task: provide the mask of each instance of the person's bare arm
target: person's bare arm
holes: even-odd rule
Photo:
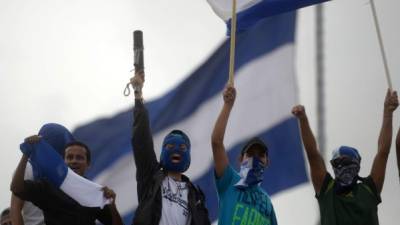
[[[399,104],[397,94],[395,91],[388,90],[385,98],[384,107],[383,119],[379,137],[378,142],[378,151],[375,157],[372,167],[370,175],[375,183],[378,193],[381,193],[383,187],[385,176],[386,167],[391,145],[392,139],[392,119],[394,110],[398,107]]]
[[[21,214],[23,206],[24,206],[24,200],[22,200],[13,194],[12,194],[11,198],[10,209],[11,220],[13,225],[24,225],[22,214]]]
[[[111,189],[107,187],[103,187],[104,198],[111,199],[111,202],[112,200],[110,207],[112,219],[112,225],[123,225],[123,222],[119,212],[118,211],[115,201],[116,201],[116,196],[115,192]]]
[[[309,162],[311,173],[311,177],[314,188],[318,195],[320,191],[325,177],[327,172],[323,159],[319,152],[315,138],[310,127],[304,106],[298,105],[292,108],[292,114],[297,117],[300,125],[301,133],[302,140],[304,145],[307,157]]]
[[[20,193],[24,191],[24,177],[26,165],[28,161],[28,156],[24,155],[21,158],[13,177],[11,184],[10,189],[13,193]]]
[[[24,178],[26,166],[29,158],[29,153],[25,152],[22,157],[17,167],[15,172],[10,186],[10,190],[15,194],[16,193],[20,193],[24,191]],[[40,136],[36,135],[33,135],[25,139],[25,141],[29,144],[34,144],[40,141]]]
[[[236,95],[236,89],[232,86],[228,86],[223,93],[224,104],[215,124],[211,139],[212,148],[215,167],[216,176],[221,177],[225,169],[229,164],[229,160],[227,155],[225,151],[224,142],[224,136],[230,113],[234,104],[235,99]]]

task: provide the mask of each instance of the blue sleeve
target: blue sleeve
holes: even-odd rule
[[[218,194],[221,195],[228,189],[228,187],[232,185],[240,179],[239,176],[235,170],[229,165],[225,168],[225,169],[222,176],[221,177],[217,177],[215,173],[214,174],[215,179],[217,188]]]

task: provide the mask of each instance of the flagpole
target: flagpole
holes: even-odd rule
[[[324,16],[323,18],[324,13],[324,9],[322,4],[318,4],[316,7],[316,68],[316,89],[317,95],[316,93],[317,109],[317,137],[321,156],[324,160],[326,153],[325,116],[325,80],[324,57]],[[321,224],[321,219],[320,217],[317,224]]]
[[[388,65],[385,51],[382,37],[378,21],[378,19],[374,2],[374,0],[371,0],[371,7],[374,20],[374,22],[378,39],[380,47],[381,54],[385,70],[386,78],[389,89],[393,90],[392,89],[392,83]]]
[[[234,84],[234,74],[235,56],[235,52],[236,32],[236,0],[232,0],[232,9],[231,26],[230,45],[230,53],[229,70],[229,74],[228,85],[233,86]]]
[[[325,80],[324,57],[324,19],[323,17],[324,13],[323,6],[324,5],[320,4],[316,6],[316,88],[317,96],[316,94],[317,102],[317,115],[318,139],[319,147],[321,154],[325,159],[325,153],[326,148],[325,133]]]

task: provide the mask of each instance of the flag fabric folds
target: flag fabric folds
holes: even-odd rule
[[[237,51],[235,81],[237,96],[225,137],[225,144],[232,167],[238,168],[238,158],[241,148],[250,138],[257,136],[265,141],[270,151],[270,167],[265,171],[263,186],[271,195],[307,181],[305,165],[297,121],[291,115],[291,108],[297,101],[297,86],[294,74],[294,55],[295,13],[287,13],[266,19],[237,36]],[[229,58],[229,42],[225,42],[198,68],[188,77],[165,95],[147,103],[156,152],[159,156],[163,137],[173,129],[180,129],[187,133],[192,142],[191,161],[190,169],[185,173],[204,191],[211,219],[217,220],[218,202],[214,181],[214,172],[211,145],[211,133],[216,119],[223,104],[222,91],[227,82]],[[130,223],[138,203],[136,189],[135,168],[130,140],[133,120],[132,108],[109,118],[103,118],[77,128],[74,132],[75,137],[89,145],[92,150],[92,166],[88,175],[99,183],[108,186],[118,193],[116,203],[126,223]],[[147,88],[152,83],[145,83],[144,94]]]
[[[105,205],[110,203],[110,200],[104,198],[102,188],[102,186],[84,178],[68,168],[59,154],[48,144],[42,139],[38,143],[30,144],[25,142],[20,145],[21,152],[31,152],[29,161],[34,171],[32,172],[39,175],[34,179],[45,179],[65,193],[76,201],[81,205],[87,207],[98,207],[103,208]]]
[[[272,16],[294,10],[304,7],[328,1],[330,0],[237,0],[237,32],[241,32],[247,29],[255,24],[264,18]],[[226,22],[228,27],[228,35],[230,34],[230,30],[232,13],[232,0],[207,0],[214,12]]]

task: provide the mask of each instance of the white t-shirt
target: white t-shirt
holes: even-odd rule
[[[22,214],[23,220],[25,225],[45,225],[44,221],[44,217],[42,211],[37,207],[30,202],[29,201],[25,201],[22,210]],[[31,164],[28,162],[26,166],[24,178],[26,180],[33,180],[33,173]]]
[[[191,217],[188,206],[188,190],[187,183],[173,180],[173,179],[167,176],[163,181],[162,186],[162,212],[160,221],[158,225],[190,225]]]

